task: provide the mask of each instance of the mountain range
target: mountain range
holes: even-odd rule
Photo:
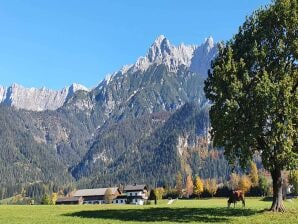
[[[66,87],[59,91],[52,90],[44,88],[39,89],[35,88],[26,88],[18,84],[14,84],[7,88],[0,86],[0,103],[5,105],[12,106],[18,109],[22,109],[34,111],[55,110],[59,108],[64,104],[66,100],[70,98],[74,95],[76,91],[80,90],[89,92],[89,90],[85,87],[83,85],[74,83],[70,87]]]
[[[204,178],[212,177],[225,179],[229,174],[230,170],[221,150],[211,148],[209,133],[209,105],[203,90],[204,83],[211,61],[217,55],[217,48],[210,36],[200,45],[172,45],[168,39],[161,35],[153,43],[145,56],[138,59],[135,64],[123,66],[120,70],[109,75],[91,91],[81,85],[73,85],[60,91],[41,89],[27,89],[18,85],[14,85],[6,89],[0,87],[0,128],[0,193],[5,190],[6,197],[14,193],[6,191],[16,185],[29,186],[36,183],[54,183],[60,185],[72,183],[79,187],[107,186],[122,183],[146,183],[152,185],[173,185],[175,181],[175,174],[179,171],[184,174],[199,175]]]
[[[207,38],[203,44],[199,46],[182,44],[176,47],[169,42],[170,41],[161,34],[154,42],[149,49],[147,55],[138,59],[134,65],[124,65],[120,71],[107,76],[105,80],[100,85],[108,83],[111,78],[119,73],[124,74],[130,71],[136,72],[139,71],[145,72],[150,66],[161,64],[165,65],[170,72],[177,72],[181,66],[186,66],[189,71],[197,73],[205,77],[210,66],[210,62],[216,54],[216,47],[214,47],[214,42],[212,37]],[[75,92],[80,90],[88,92],[89,90],[83,85],[74,83],[70,87],[66,87],[59,91],[48,89],[44,87],[40,89],[34,88],[26,88],[18,84],[14,84],[7,88],[0,86],[0,103],[20,109],[35,111],[55,110],[63,106],[66,101],[73,96]]]

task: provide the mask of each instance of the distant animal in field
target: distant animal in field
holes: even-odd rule
[[[228,200],[228,207],[230,207],[231,203],[234,203],[234,209],[237,202],[238,201],[242,201],[243,208],[244,206],[245,208],[245,203],[244,192],[240,190],[238,190],[231,192],[231,193]]]

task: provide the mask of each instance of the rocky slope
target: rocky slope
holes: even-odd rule
[[[80,90],[85,91],[89,91],[87,88],[79,84],[73,84],[69,87],[67,87],[61,90],[57,91],[44,88],[39,89],[35,88],[26,88],[18,84],[14,84],[8,88],[0,87],[0,103],[10,106],[12,106],[18,109],[24,109],[34,111],[55,110],[62,106],[68,98],[72,97],[76,91]]]

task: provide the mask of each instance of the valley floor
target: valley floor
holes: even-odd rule
[[[226,199],[222,199],[214,198],[215,199],[197,200],[177,200],[169,206],[166,200],[158,201],[158,205],[147,205],[143,206],[129,205],[85,205],[53,206],[40,206],[42,205],[24,206],[4,205],[0,206],[0,223],[11,224],[58,224],[62,223],[79,224],[100,224],[133,223],[131,224],[142,223],[162,223],[166,224],[175,223],[252,223],[256,224],[261,223],[277,223],[298,224],[298,199],[291,200],[284,202],[287,209],[286,213],[275,213],[264,211],[265,208],[270,208],[271,201],[264,201],[259,198],[248,198],[246,202],[248,207],[242,208],[240,203],[236,204],[236,208],[226,208]]]

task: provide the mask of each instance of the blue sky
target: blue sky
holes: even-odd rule
[[[181,1],[169,0],[88,0],[84,1],[74,0],[0,0],[0,85],[8,86],[15,82],[28,87],[46,87],[56,89],[60,89],[75,82],[83,84],[89,87],[94,87],[109,73],[116,71],[126,64],[134,63],[139,56],[145,55],[148,48],[159,34],[164,34],[172,43],[201,44],[205,38],[212,35],[215,41],[228,40],[237,32],[238,28],[252,11],[271,2],[267,0],[244,0],[240,1],[230,0],[185,0]]]

